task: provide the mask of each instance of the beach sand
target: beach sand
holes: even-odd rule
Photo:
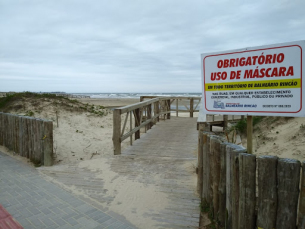
[[[167,204],[167,196],[163,193],[157,193],[155,187],[151,185],[144,186],[135,180],[131,180],[128,176],[119,175],[111,169],[111,162],[114,158],[113,151],[112,137],[113,127],[113,120],[111,108],[123,106],[139,102],[139,99],[94,99],[85,98],[79,99],[81,102],[110,108],[103,117],[99,117],[88,112],[73,112],[48,106],[39,113],[35,113],[35,117],[40,118],[45,118],[53,120],[54,130],[54,141],[55,165],[52,167],[42,167],[38,169],[43,175],[48,173],[43,171],[62,170],[72,165],[79,169],[84,169],[90,171],[98,179],[103,179],[103,187],[114,201],[106,203],[99,203],[103,207],[123,216],[139,228],[155,228],[156,222],[151,218],[146,217],[150,211],[159,212],[166,208]],[[277,155],[282,158],[294,158],[303,161],[305,160],[305,142],[304,138],[305,132],[305,118],[281,118],[279,121],[270,123],[263,123],[259,125],[254,133],[254,153],[258,155]],[[51,180],[71,192],[86,198],[90,198],[85,191],[76,188],[72,185],[68,185],[53,178],[47,177]],[[8,153],[20,160],[26,161],[1,146],[0,150]],[[129,142],[127,138],[122,144],[122,149],[129,147]],[[179,113],[179,116],[189,117],[189,113]],[[242,144],[246,148],[246,139],[242,136]],[[56,120],[56,110],[58,117],[58,127]],[[35,107],[27,107],[30,109],[35,110]],[[195,118],[199,113],[194,113]],[[173,111],[172,116],[177,115]]]
[[[44,108],[40,113],[36,112],[37,108],[28,104],[25,110],[33,110],[36,118],[45,118],[53,120],[54,152],[55,156],[55,165],[51,167],[40,167],[38,169],[44,177],[65,189],[84,198],[94,202],[103,208],[120,215],[139,228],[159,228],[155,226],[160,223],[147,216],[154,212],[161,212],[166,208],[168,203],[166,194],[158,191],[152,184],[145,185],[127,175],[119,174],[111,168],[111,164],[114,157],[112,138],[113,128],[113,113],[111,108],[124,106],[139,102],[139,99],[93,99],[83,98],[78,100],[82,102],[109,108],[103,117],[100,117],[88,112],[69,111],[64,109],[59,109],[50,105]],[[106,197],[112,200],[107,202],[94,200],[90,198],[91,193],[74,185],[69,185],[57,178],[50,175],[50,172],[68,171],[71,166],[77,171],[87,170],[94,179],[102,181],[103,185],[103,190],[107,190]],[[29,163],[27,159],[21,158],[2,147],[0,150],[6,152],[19,159]],[[122,143],[122,151],[129,146],[129,138]],[[186,112],[181,116],[190,116]],[[124,115],[122,115],[122,123],[124,119]],[[58,127],[57,124],[56,115],[58,118]],[[130,129],[127,126],[126,132]],[[143,128],[140,132],[144,132]],[[97,191],[96,195],[99,195]]]

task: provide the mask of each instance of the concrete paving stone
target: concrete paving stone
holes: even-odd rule
[[[70,218],[68,219],[65,220],[71,225],[74,226],[78,224],[78,221],[73,218]]]
[[[32,207],[29,207],[26,209],[34,215],[40,214],[42,212],[38,210],[35,206],[30,206]]]
[[[45,216],[44,216],[40,218],[40,221],[43,222],[43,223],[47,228],[52,225],[57,225],[53,222],[55,221],[53,221],[47,217]]]
[[[53,219],[55,218],[51,219],[54,221],[56,225],[61,226],[65,225],[66,223],[67,225],[67,222],[60,218],[57,218]]]
[[[101,226],[108,227],[114,223],[116,222],[116,220],[112,218],[109,219],[101,224]]]
[[[111,219],[111,217],[107,215],[104,216],[96,220],[97,222],[101,223],[101,224],[110,219]]]
[[[106,228],[108,229],[118,229],[121,225],[122,227],[123,223],[118,221],[115,222],[111,224],[111,225]]]
[[[5,155],[0,152],[0,203],[12,214],[25,229],[38,229],[49,228],[47,229],[57,228],[62,229],[67,228],[71,229],[84,228],[88,229],[92,228],[104,228],[103,223],[107,222],[106,225],[113,224],[113,227],[122,224],[126,228],[130,226],[130,223],[116,219],[116,216],[110,216],[82,200],[52,183],[45,180],[41,177],[36,169],[31,167]]]

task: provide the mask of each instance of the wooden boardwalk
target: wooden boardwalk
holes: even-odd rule
[[[145,134],[141,134],[141,139],[135,141],[133,145],[125,149],[121,155],[112,156],[109,160],[110,169],[119,176],[126,177],[131,180],[136,180],[144,185],[153,185],[156,192],[160,192],[167,197],[166,207],[159,212],[154,212],[150,213],[145,216],[156,222],[156,228],[198,228],[200,212],[200,199],[196,192],[197,177],[195,170],[197,163],[197,155],[198,133],[196,129],[197,122],[197,118],[191,118],[171,117],[171,120],[161,121]],[[108,195],[104,185],[104,181],[102,177],[98,177],[91,171],[81,168],[76,165],[52,166],[50,167],[43,167],[39,170],[45,174],[64,184],[67,187],[73,187],[77,190],[81,190],[95,202],[106,204],[113,201],[115,197]],[[151,206],[145,206],[148,210]],[[130,205],[130,210],[134,207]]]
[[[159,191],[168,194],[169,206],[165,209],[152,217],[158,221],[162,224],[161,228],[198,228],[199,224],[200,208],[200,199],[196,192],[197,177],[195,170],[197,163],[197,155],[198,133],[196,129],[197,122],[197,118],[181,118],[171,117],[171,120],[162,121],[145,134],[129,148],[122,153],[119,160],[113,163],[114,170],[118,172],[132,174],[134,173],[141,174],[143,183],[149,184],[150,183],[158,187]],[[129,158],[137,158],[137,164],[132,163],[128,163]],[[161,179],[155,180],[154,178],[157,174]]]

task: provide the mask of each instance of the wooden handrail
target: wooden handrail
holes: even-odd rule
[[[113,114],[113,136],[114,154],[117,155],[121,154],[121,142],[130,137],[130,144],[132,144],[132,135],[135,134],[135,140],[140,139],[140,129],[145,127],[145,132],[151,128],[155,124],[159,121],[161,116],[165,119],[170,119],[171,115],[171,111],[176,111],[176,115],[178,116],[178,112],[189,112],[191,117],[193,117],[193,113],[200,110],[196,110],[201,100],[201,97],[171,97],[141,96],[140,100],[141,102],[134,104],[114,109]],[[190,100],[189,108],[187,105],[186,107],[186,111],[178,109],[178,101],[176,104],[176,109],[171,110],[171,104],[175,101],[181,100],[183,99]],[[126,134],[125,129],[128,125],[127,125],[129,117],[130,121],[130,125],[129,130]],[[122,114],[126,114],[125,120],[123,120],[123,128],[122,125]],[[194,101],[198,100],[198,102],[194,110]],[[143,100],[148,98],[149,100]],[[134,123],[132,120],[134,117]],[[145,112],[145,116],[143,116]]]

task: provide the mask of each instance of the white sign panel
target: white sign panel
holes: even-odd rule
[[[288,43],[249,48],[216,53],[201,54],[203,93],[203,106],[205,113],[218,114],[252,115],[277,116],[305,116],[304,97],[302,90],[304,86],[303,76],[304,62],[304,56],[303,51],[305,47],[305,41],[300,41]]]

